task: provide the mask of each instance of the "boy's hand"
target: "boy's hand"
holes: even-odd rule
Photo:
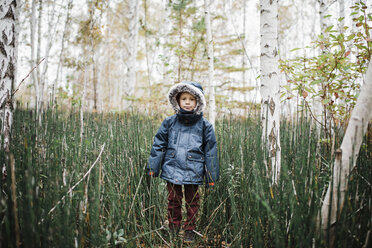
[[[149,176],[154,177],[155,175],[153,171],[149,171],[148,174]]]

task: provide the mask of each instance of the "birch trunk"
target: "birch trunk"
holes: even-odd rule
[[[42,25],[42,20],[43,4],[42,0],[39,0],[38,14],[37,29],[38,38],[37,41],[36,60],[37,62],[41,60],[41,39],[42,33],[41,35]],[[39,109],[40,111],[40,96],[41,92],[40,81],[40,71],[37,67],[36,69],[37,85],[35,85],[36,87],[36,106],[37,116],[40,116]]]
[[[30,61],[31,67],[31,69],[35,67],[36,63],[35,52],[35,38],[36,18],[36,1],[38,0],[33,0],[32,3],[32,8],[30,22],[30,41],[31,57]],[[39,83],[37,79],[37,74],[35,70],[33,70],[31,76],[32,76],[32,80],[35,88],[35,106],[37,107],[38,98],[39,90],[38,85]]]
[[[340,18],[344,18],[344,19],[342,19],[339,23],[340,29],[342,33],[344,30],[345,21],[345,1],[343,0],[338,0],[339,6],[339,16]]]
[[[278,35],[277,31],[278,23],[278,0],[260,0],[261,9],[260,20],[260,30],[261,36],[260,45],[261,53],[260,57],[261,79],[261,85],[260,89],[261,97],[261,119],[263,130],[262,138],[265,151],[268,153],[267,158],[268,158],[267,171],[271,178],[274,185],[279,181],[280,167],[280,138],[279,134],[280,118],[280,84],[278,68]]]
[[[323,33],[327,27],[331,25],[331,20],[330,16],[331,14],[329,10],[330,7],[336,2],[338,1],[334,0],[318,0],[319,6],[320,23],[320,27],[321,33]],[[341,0],[342,1],[344,0]]]
[[[72,8],[72,4],[73,2],[74,1],[70,0],[67,7],[67,11],[62,38],[61,43],[61,48],[58,63],[56,75],[56,77],[53,83],[53,104],[55,100],[55,94],[54,89],[55,91],[55,85],[58,84],[62,68],[63,58],[64,53],[65,43],[70,22],[71,18],[70,16],[70,12]]]
[[[337,220],[341,213],[343,208],[346,193],[348,185],[348,177],[355,166],[364,135],[367,129],[368,123],[372,116],[372,64],[370,61],[366,76],[365,81],[360,90],[360,93],[353,111],[344,137],[341,146],[337,151],[331,181],[326,193],[321,210],[321,227],[323,231],[330,230],[330,247],[334,247],[335,231]]]
[[[43,111],[45,97],[44,94],[45,87],[46,89],[47,74],[49,62],[49,57],[52,46],[54,42],[55,34],[56,30],[54,26],[59,23],[60,14],[55,22],[54,20],[56,12],[55,8],[57,4],[52,4],[52,6],[51,13],[48,13],[48,14],[50,18],[48,18],[48,31],[47,42],[45,48],[44,58],[45,60],[43,66],[43,68],[40,80],[40,108],[41,106],[40,113],[44,112]],[[49,10],[51,2],[48,2],[47,6]],[[40,122],[40,126],[41,124],[41,118],[39,118]]]
[[[320,17],[319,21],[321,33],[324,33],[327,27],[327,22],[325,16],[329,15],[328,14],[327,11],[327,7],[326,0],[318,0],[319,6],[319,13]]]
[[[129,33],[128,54],[129,52],[128,59],[128,77],[127,75],[128,95],[132,96],[134,92],[136,84],[136,66],[137,46],[138,40],[139,20],[139,16],[138,14],[139,10],[139,6],[140,0],[129,0]]]
[[[90,31],[90,41],[89,39],[90,45],[92,64],[91,63],[92,68],[92,74],[93,94],[93,111],[97,111],[97,83],[98,83],[97,79],[96,50],[96,43],[93,32],[97,20],[95,18],[95,7],[93,3],[94,2],[89,1],[88,3],[89,9]]]
[[[209,98],[209,120],[213,126],[214,128],[215,126],[216,107],[215,100],[215,94],[214,73],[214,60],[213,45],[213,41],[211,29],[210,14],[210,6],[211,2],[208,0],[204,0],[205,16],[205,20],[207,39],[207,43],[208,65],[208,76]]]
[[[81,127],[80,132],[80,145],[81,147],[83,142],[84,136],[84,120],[85,102],[86,93],[87,81],[87,62],[85,58],[84,61],[84,81],[83,92],[80,105],[80,123]]]
[[[247,39],[246,24],[246,12],[247,8],[246,7],[247,5],[246,0],[244,0],[242,1],[243,7],[243,28],[242,33],[243,37],[244,37],[242,42],[243,42],[242,50],[245,51],[245,47],[247,43]],[[242,69],[243,67],[242,73],[242,77],[243,87],[247,87],[247,83],[246,70],[245,71],[246,65],[246,56],[245,52],[242,52]],[[248,100],[248,92],[245,92],[244,97],[244,101],[247,102]],[[246,108],[245,109],[246,111]],[[245,114],[246,116],[246,113]]]
[[[149,55],[150,51],[150,47],[148,39],[148,33],[147,28],[148,30],[147,21],[148,18],[147,13],[148,8],[147,5],[147,0],[144,0],[144,17],[145,35],[145,40],[146,58],[147,71],[148,83],[148,95],[151,99],[152,73],[152,67],[150,64],[150,57]]]
[[[0,31],[2,35],[0,37],[0,101],[1,127],[1,144],[3,144],[3,149],[8,153],[10,146],[11,130],[13,119],[13,112],[12,114],[13,106],[12,91],[13,91],[16,73],[16,59],[17,50],[16,52],[17,36],[16,27],[17,5],[18,5],[16,0],[3,0],[0,4]]]

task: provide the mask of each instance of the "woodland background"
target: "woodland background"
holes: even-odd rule
[[[144,173],[154,135],[164,117],[173,114],[166,97],[169,87],[183,80],[195,80],[203,85],[209,106],[204,114],[214,125],[218,142],[221,178],[213,190],[201,188],[202,199],[195,247],[367,247],[371,246],[372,218],[372,152],[371,110],[372,68],[367,71],[372,51],[371,33],[372,7],[370,0],[342,0],[274,1],[242,0],[238,1],[148,0],[77,1],[67,0],[5,0],[0,3],[0,77],[1,140],[0,159],[2,170],[0,211],[1,245],[12,247],[30,246],[103,247],[184,247],[182,240],[173,240],[167,229],[165,183],[161,180],[149,180]],[[265,56],[275,63],[268,70]],[[264,13],[274,13],[274,17],[268,18]]]

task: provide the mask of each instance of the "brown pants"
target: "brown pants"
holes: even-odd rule
[[[181,225],[182,217],[182,200],[183,198],[182,185],[178,185],[167,182],[168,196],[168,215],[169,227],[172,229],[179,229]],[[198,185],[184,185],[187,215],[187,219],[184,225],[184,230],[195,230],[196,215],[199,208],[199,202]]]

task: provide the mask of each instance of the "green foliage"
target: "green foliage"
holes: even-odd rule
[[[298,93],[306,102],[310,99],[316,99],[321,102],[324,110],[330,114],[334,123],[348,118],[357,98],[360,86],[360,80],[365,72],[371,57],[372,47],[371,39],[369,31],[371,20],[371,14],[366,13],[367,9],[364,3],[360,2],[351,7],[355,10],[352,14],[356,29],[345,27],[341,30],[336,30],[334,26],[328,26],[323,35],[322,33],[314,43],[313,49],[320,49],[321,53],[314,57],[306,56],[298,57],[286,61],[280,60],[280,68],[286,73],[288,80],[282,95],[291,98]],[[290,51],[295,51],[301,48],[295,48]]]
[[[113,246],[132,247],[145,247],[176,246],[165,227],[167,198],[164,180],[156,178],[150,181],[144,172],[154,135],[161,122],[159,116],[145,116],[134,113],[114,114],[85,114],[84,137],[80,143],[80,117],[77,111],[65,112],[48,110],[43,114],[41,127],[33,111],[17,109],[14,116],[13,137],[11,152],[15,157],[16,191],[22,243],[32,247],[74,247],[109,247]],[[197,231],[204,235],[203,239],[199,238],[195,247],[214,246],[220,247],[227,243],[234,247],[310,247],[314,244],[318,247],[326,247],[316,231],[316,219],[320,208],[322,193],[332,171],[330,154],[323,149],[314,126],[303,114],[297,117],[298,123],[281,122],[282,166],[279,186],[272,187],[265,171],[264,155],[261,151],[261,128],[258,116],[252,116],[247,119],[239,119],[227,116],[218,120],[216,128],[221,169],[221,178],[214,189],[200,188],[202,198]],[[361,247],[361,243],[371,226],[370,219],[372,190],[370,186],[372,181],[371,135],[363,143],[356,169],[351,172],[345,207],[337,228],[337,247]],[[3,247],[15,247],[15,236],[13,208],[9,187],[4,187],[7,198],[1,198],[1,242]],[[103,144],[105,145],[102,155],[89,175],[69,194],[69,189],[81,180],[98,156]],[[1,164],[5,162],[4,152],[0,151]],[[6,184],[11,186],[12,182],[8,175]]]

